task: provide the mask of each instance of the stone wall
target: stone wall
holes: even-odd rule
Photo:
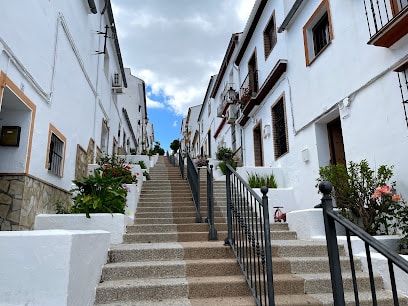
[[[41,213],[55,213],[55,204],[59,202],[62,206],[67,207],[71,204],[71,194],[67,191],[58,188],[45,182],[33,177],[25,175],[0,175],[0,230],[4,231],[27,230],[32,230],[34,226],[35,215]]]

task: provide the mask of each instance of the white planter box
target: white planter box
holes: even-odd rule
[[[48,230],[44,231],[24,231],[0,232],[0,245],[4,251],[0,253],[0,261],[2,265],[0,276],[0,305],[23,305],[62,306],[93,305],[95,298],[95,289],[100,280],[102,268],[106,261],[109,245],[109,233],[102,231],[83,231]]]
[[[102,213],[98,213],[96,214],[90,214],[91,218],[86,218],[85,214],[38,214],[35,219],[34,230],[47,230],[54,229],[77,230],[102,230],[110,232],[110,244],[119,244],[123,242],[123,235],[126,231],[126,225],[130,223],[129,217],[123,214],[115,213],[116,214]]]
[[[128,224],[133,224],[138,203],[140,196],[140,194],[141,188],[139,188],[139,184],[126,184],[126,187],[128,190],[126,201],[125,211],[125,215],[129,218],[128,220]],[[139,181],[142,182],[143,180]]]
[[[268,199],[269,219],[270,223],[274,222],[274,216],[275,210],[274,206],[282,206],[281,210],[284,212],[287,212],[294,208],[296,202],[294,194],[293,188],[269,188],[267,193]],[[260,188],[253,188],[256,194],[258,194],[262,199],[262,193]]]

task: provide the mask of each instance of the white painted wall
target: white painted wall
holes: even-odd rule
[[[81,231],[49,230],[47,231],[34,231],[0,232],[0,243],[7,252],[1,252],[0,257],[1,266],[0,285],[1,304],[12,306],[22,305],[33,306],[51,306],[60,305],[75,306],[79,305],[90,306],[94,303],[96,287],[100,279],[102,266],[106,261],[109,244],[109,233],[102,231]]]
[[[99,13],[91,15],[87,1],[40,1],[24,3],[24,10],[17,1],[1,5],[2,17],[0,21],[0,68],[36,107],[36,112],[31,152],[29,174],[69,191],[74,176],[77,144],[86,150],[90,139],[94,139],[97,146],[101,145],[102,118],[107,119],[110,130],[108,150],[112,149],[113,137],[117,135],[118,125],[122,122],[121,111],[115,101],[117,97],[112,92],[112,76],[114,72],[121,72],[113,39],[107,39],[107,51],[109,55],[109,72],[105,75],[103,54],[97,55],[95,51],[103,51],[104,35],[97,35],[96,31],[105,31],[105,25],[110,24],[106,11],[102,16],[101,12],[105,4],[104,0],[95,1]],[[48,135],[50,123],[67,138],[64,171],[64,177],[60,177],[48,172],[45,166],[46,162]],[[19,173],[23,172],[22,162],[27,151],[28,122],[22,123],[7,116],[8,125],[22,125],[22,140],[19,148],[0,148],[0,172]],[[0,118],[4,116],[6,109],[2,106]]]

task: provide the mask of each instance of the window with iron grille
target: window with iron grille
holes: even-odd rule
[[[272,121],[273,131],[274,151],[275,159],[283,155],[288,152],[287,126],[286,121],[286,117],[284,104],[284,100],[282,97],[272,108]]]
[[[408,113],[407,115],[408,109],[408,62],[403,65],[395,70],[398,74],[399,85],[402,101],[404,113],[405,118],[407,127],[408,129]]]
[[[52,133],[51,134],[49,146],[48,161],[48,170],[62,177],[63,171],[64,148],[64,141],[59,138],[56,134]]]
[[[267,58],[276,44],[277,40],[276,30],[275,15],[274,11],[263,33],[264,43],[264,49],[265,59]]]
[[[333,33],[332,29],[330,13],[329,4],[327,0],[323,0],[319,6],[304,26],[303,28],[303,32],[305,51],[306,65],[308,66],[323,52],[333,39]]]
[[[329,43],[330,39],[329,23],[328,16],[327,12],[325,12],[321,19],[318,22],[313,28],[312,30],[313,36],[313,40],[314,54],[317,54]]]

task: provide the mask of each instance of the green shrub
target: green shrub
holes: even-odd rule
[[[274,176],[273,173],[272,173],[268,175],[260,175],[256,173],[248,173],[248,184],[249,184],[251,188],[260,188],[264,186],[266,186],[269,188],[276,188],[278,187]]]
[[[127,189],[122,185],[122,181],[120,177],[109,176],[102,174],[100,169],[96,169],[93,175],[90,175],[82,179],[72,181],[77,186],[71,190],[75,195],[73,198],[74,203],[70,211],[72,213],[85,213],[87,218],[90,218],[90,213],[124,213],[126,203]]]
[[[221,161],[218,165],[218,166],[224,175],[226,174],[226,161]],[[229,160],[229,163],[231,167],[232,167],[235,171],[237,167],[237,163],[234,160],[230,159],[232,160]]]
[[[140,161],[136,163],[139,164],[142,170],[143,169],[147,169],[147,168],[144,161]]]
[[[328,181],[332,183],[333,187],[332,195],[342,214],[357,224],[360,218],[362,228],[368,233],[372,235],[379,233],[389,234],[389,229],[397,225],[391,221],[395,216],[397,202],[392,199],[395,182],[389,182],[393,175],[392,166],[380,165],[376,171],[372,170],[366,160],[363,160],[359,163],[350,161],[347,167],[341,164],[325,166],[320,168],[317,182]],[[386,186],[390,192],[381,196],[374,196],[379,189],[384,190]]]
[[[228,154],[232,160],[233,154],[232,149],[223,147],[219,147],[216,153],[216,156],[217,160],[223,161],[225,159],[225,155]]]

